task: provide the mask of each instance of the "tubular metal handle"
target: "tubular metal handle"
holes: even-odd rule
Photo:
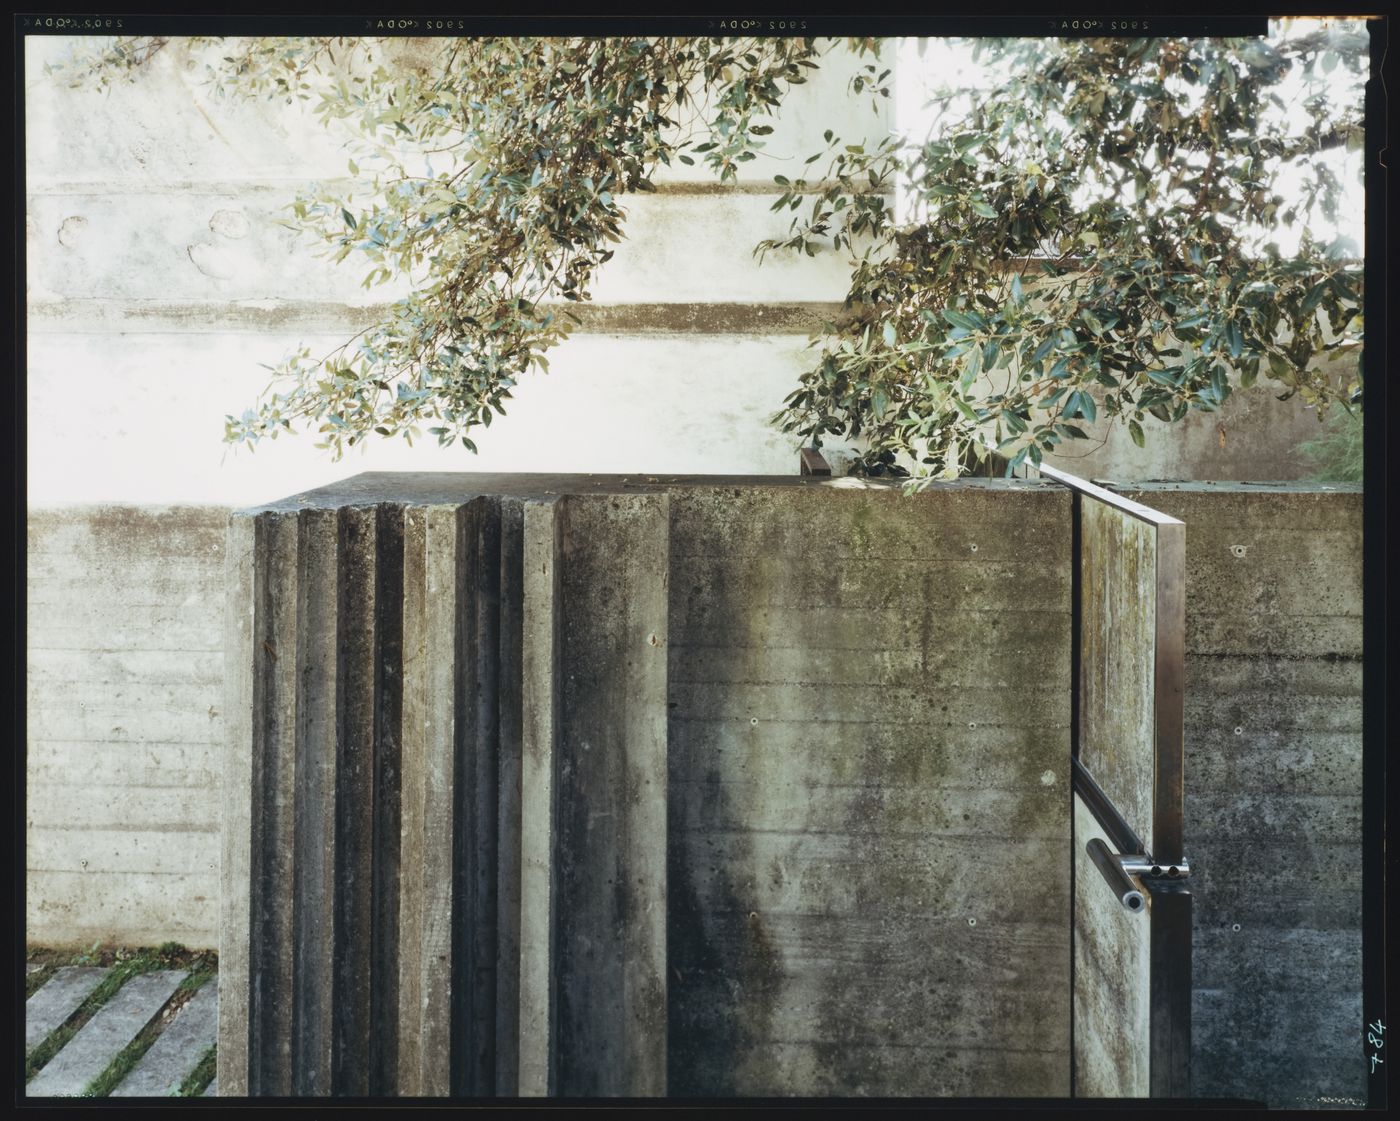
[[[1142,892],[1123,868],[1120,860],[1102,839],[1094,838],[1086,846],[1088,854],[1109,886],[1118,897],[1124,908],[1135,913],[1145,910],[1145,900]]]

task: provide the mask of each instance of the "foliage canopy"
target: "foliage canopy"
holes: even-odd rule
[[[1280,40],[1081,39],[985,41],[979,48],[996,84],[972,99],[947,90],[934,132],[921,140],[892,135],[868,147],[831,134],[804,166],[822,178],[776,177],[776,209],[794,213],[787,238],[764,241],[755,253],[845,250],[852,270],[844,317],[813,342],[819,353],[774,422],[816,443],[834,435],[862,442],[859,472],[953,478],[995,449],[1016,464],[1120,419],[1141,445],[1145,415],[1178,421],[1192,408],[1213,409],[1261,376],[1318,407],[1361,405],[1360,373],[1338,376],[1328,360],[1359,341],[1361,296],[1353,246],[1314,238],[1318,218],[1334,219],[1342,187],[1321,153],[1362,142],[1361,83],[1366,35],[1340,27]],[[659,166],[702,162],[727,182],[761,149],[785,95],[837,48],[798,38],[467,39],[406,41],[243,39],[210,75],[224,92],[314,101],[316,114],[359,126],[348,168],[362,197],[314,187],[297,198],[288,217],[339,261],[354,256],[369,266],[365,287],[407,277],[411,291],[384,320],[320,359],[304,349],[282,363],[265,398],[226,426],[226,439],[251,443],[309,421],[337,454],[374,432],[473,445],[469,432],[502,413],[517,379],[569,333],[571,312],[624,235],[622,198],[649,189]],[[165,40],[118,39],[69,68],[75,84],[139,71]],[[873,39],[845,43],[861,56],[852,92],[886,99],[890,76]],[[1281,225],[1302,228],[1297,252],[1281,253],[1271,236]],[[898,222],[888,195],[898,185],[913,202],[914,220]],[[1296,92],[1293,113],[1281,95],[1291,72]]]

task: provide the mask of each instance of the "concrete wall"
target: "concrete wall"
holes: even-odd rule
[[[1323,491],[1257,486],[1197,486],[1124,491],[1188,525],[1187,843],[1197,880],[1195,1066],[1198,1092],[1265,1096],[1278,1103],[1362,1094],[1364,1069],[1346,1042],[1360,1012],[1360,496],[1354,488]],[[157,942],[174,938],[199,947],[216,943],[222,664],[220,623],[226,510],[100,508],[30,513],[29,557],[27,937],[36,943]],[[872,681],[895,680],[902,662],[861,668]]]
[[[106,507],[30,513],[27,560],[27,936],[32,943],[86,946],[97,940],[150,945],[173,939],[198,947],[214,946],[217,927],[223,696],[223,572],[227,510],[207,507]]]
[[[1058,1095],[1069,1093],[1069,823],[1068,818],[1070,541],[1069,494],[992,486],[937,489],[910,501],[891,491],[695,489],[672,494],[670,751],[671,1087],[676,1095]]]
[[[776,172],[799,176],[828,126],[852,143],[882,136],[891,118],[845,90],[856,59],[843,47],[793,95],[761,158],[744,164],[739,184],[721,187],[707,169],[678,165],[657,177],[658,192],[624,199],[627,237],[600,275],[582,330],[550,356],[551,372],[523,379],[504,421],[478,434],[479,456],[426,441],[372,440],[338,466],[304,437],[228,454],[221,442],[224,414],[242,412],[266,385],[266,369],[302,342],[323,354],[367,325],[395,293],[361,289],[364,270],[353,262],[333,267],[277,223],[298,189],[318,180],[347,188],[347,131],[324,130],[302,105],[217,98],[204,82],[206,57],[177,39],[132,84],[116,81],[107,92],[71,89],[42,71],[70,45],[62,38],[30,38],[25,45],[29,369],[30,499],[35,504],[195,502],[240,506],[370,469],[788,473],[798,442],[767,426],[807,361],[807,333],[840,305],[849,279],[843,255],[773,256],[761,266],[751,253],[757,241],[786,233],[787,217],[770,212]]]
[[[397,1077],[377,1090],[402,1094],[615,1096],[1067,1094],[1069,1086],[1069,895],[1070,493],[1049,483],[992,481],[949,484],[918,496],[792,476],[711,486],[702,478],[635,485],[614,476],[370,476],[232,518],[228,685],[230,722],[221,986],[221,1088],[258,1094],[361,1093],[384,1052],[397,1051]],[[397,979],[397,1007],[372,1031],[375,974]],[[395,930],[354,917],[370,882],[375,902],[399,913]],[[506,1064],[498,1023],[519,1023],[520,1075]],[[401,645],[391,644],[395,604],[364,589],[402,586]],[[383,757],[401,780],[386,787],[355,763]],[[368,676],[401,690],[401,708],[383,709]],[[403,548],[378,548],[378,532],[401,515]],[[505,651],[514,619],[522,622],[518,678]],[[1033,687],[1012,688],[1018,658],[1040,668]],[[520,871],[519,915],[502,859],[510,850]],[[371,822],[399,820],[397,854]],[[513,540],[522,540],[519,580],[508,579]],[[499,1015],[513,990],[519,1017]]]

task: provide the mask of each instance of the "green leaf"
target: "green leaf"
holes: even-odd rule
[[[959,327],[965,330],[974,332],[981,329],[981,324],[972,316],[964,312],[955,309],[945,308],[942,313],[945,320],[955,327]]]
[[[342,207],[341,213],[346,224],[353,230],[357,229],[357,223],[353,215],[346,208]]]
[[[959,379],[960,387],[965,393],[982,371],[983,363],[983,349],[979,344],[973,343],[967,354],[963,372]]]
[[[1228,349],[1232,359],[1238,359],[1242,353],[1243,345],[1242,333],[1238,325],[1233,321],[1226,325],[1226,337]]]
[[[987,203],[979,199],[975,199],[970,202],[970,206],[973,211],[980,216],[990,219],[994,219],[998,217],[997,211]]]
[[[1145,447],[1145,437],[1143,429],[1140,423],[1136,419],[1128,421],[1128,427],[1129,433],[1134,443],[1140,448]]]

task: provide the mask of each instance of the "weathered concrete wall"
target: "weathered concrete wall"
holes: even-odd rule
[[[30,513],[27,561],[26,933],[30,942],[86,946],[97,940],[152,945],[175,939],[193,947],[213,947],[217,932],[221,765],[223,736],[223,577],[227,511],[205,507],[149,508],[99,507]]]
[[[1124,422],[1092,430],[1093,439],[1062,444],[1064,454],[1045,457],[1048,464],[1083,477],[1117,480],[1211,480],[1220,481],[1299,480],[1315,475],[1317,464],[1295,451],[1299,444],[1319,438],[1325,431],[1316,411],[1302,405],[1298,397],[1280,402],[1275,395],[1282,389],[1275,383],[1262,380],[1248,390],[1237,390],[1214,412],[1194,410],[1179,422],[1168,423],[1149,416],[1143,420],[1144,447],[1135,446]],[[1328,364],[1335,377],[1354,376],[1357,359],[1355,351]]]
[[[1362,495],[1353,486],[1324,491],[1279,487],[1199,484],[1123,488],[1122,493],[1187,523],[1187,642],[1185,830],[1195,901],[1193,1041],[1193,1083],[1196,1094],[1260,1097],[1276,1105],[1317,1104],[1320,1097],[1365,1099],[1366,1065],[1355,1043],[1361,1020],[1361,959]]]
[[[304,103],[223,99],[205,82],[205,63],[225,52],[174,40],[132,84],[117,80],[107,92],[71,89],[42,69],[71,46],[62,38],[30,38],[25,43],[30,472],[31,499],[37,503],[210,501],[240,507],[292,489],[321,485],[346,474],[306,438],[227,455],[221,441],[224,414],[240,414],[265,387],[269,365],[303,342],[321,355],[361,330],[399,292],[361,289],[364,270],[352,262],[334,267],[278,223],[298,189],[317,181],[348,189],[346,129],[323,129]],[[757,241],[786,234],[788,215],[772,213],[775,174],[801,175],[827,127],[852,143],[881,138],[891,123],[888,101],[877,114],[845,85],[860,61],[840,46],[807,85],[796,87],[760,158],[742,164],[739,183],[721,186],[706,168],[678,165],[657,176],[657,193],[624,198],[627,237],[601,273],[577,335],[550,355],[551,373],[525,378],[509,404],[509,420],[477,434],[480,456],[419,440],[366,442],[355,469],[789,472],[798,442],[767,426],[807,362],[806,333],[836,311],[849,283],[843,254],[752,256]]]
[[[697,489],[672,494],[671,883],[671,1093],[682,1095],[1063,1095],[1069,1091],[1069,493],[992,487],[942,488],[909,501],[892,491]]]
[[[1068,1086],[1069,493],[1048,484],[998,481],[947,485],[917,498],[790,476],[747,487],[543,476],[377,477],[233,515],[235,570],[231,603],[230,683],[252,706],[251,728],[231,727],[229,775],[249,784],[227,825],[230,851],[251,847],[221,939],[241,964],[220,994],[230,1046],[220,1085],[261,1094],[363,1093],[363,1073],[396,1051],[396,1075],[378,1090],[414,1095],[923,1094],[1066,1093]],[[518,1076],[499,1061],[500,972],[518,976]],[[384,600],[364,603],[368,589],[402,581],[401,664],[389,651]],[[397,1012],[365,1040],[375,970],[398,977]],[[367,667],[403,680],[399,727],[378,719]],[[518,752],[501,734],[501,713],[521,697],[518,794],[496,764]],[[372,929],[365,883],[398,902],[396,931]],[[353,769],[397,745],[398,786],[384,786]],[[366,822],[398,819],[399,847],[386,874],[375,873],[383,842]],[[523,579],[507,579],[502,526],[519,518]],[[500,639],[518,610],[522,680],[511,684]],[[519,851],[519,912],[496,876],[505,847]],[[376,549],[372,528],[402,511],[402,551]],[[1028,705],[1009,679],[1020,656],[1042,669]],[[342,986],[364,958],[369,986]],[[515,970],[501,949],[515,938]]]
[[[1364,1069],[1346,1042],[1360,1015],[1359,852],[1360,740],[1360,496],[1354,491],[1323,492],[1258,486],[1150,487],[1126,492],[1188,524],[1187,854],[1197,869],[1195,1074],[1198,1092],[1290,1099],[1362,1095]],[[183,942],[214,946],[218,921],[218,829],[223,810],[217,740],[224,717],[221,622],[226,511],[212,509],[31,511],[29,554],[27,936],[31,942]],[[865,667],[877,675],[898,670],[896,662]],[[371,502],[375,485],[362,485],[357,501]],[[502,788],[511,766],[502,755]]]

